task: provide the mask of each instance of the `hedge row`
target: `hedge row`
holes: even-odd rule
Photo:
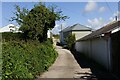
[[[25,79],[23,78],[30,79],[34,79],[36,76],[37,75],[41,74],[43,72],[48,69],[48,68],[55,60],[57,56],[57,54],[55,50],[54,50],[50,41],[47,41],[43,43],[40,43],[36,41],[22,42],[11,41],[3,43],[2,48],[3,61],[3,65],[2,70],[3,68],[2,78],[3,80],[6,79],[10,79],[14,80],[19,79]]]
[[[23,40],[24,35],[22,33],[18,33],[8,32],[4,32],[4,33],[0,33],[1,34],[2,34],[2,40],[5,41],[10,41],[14,40],[18,41]]]

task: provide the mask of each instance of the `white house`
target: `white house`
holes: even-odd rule
[[[0,28],[0,33],[7,32],[14,32],[14,33],[18,32],[22,32],[23,31],[19,31],[19,27],[12,24],[10,24],[4,27]],[[51,38],[51,33],[49,29],[47,32],[47,38]]]
[[[0,33],[5,32],[21,32],[17,30],[19,29],[19,27],[12,24],[10,24],[4,27],[0,28]]]
[[[94,60],[105,67],[107,69],[116,73],[120,73],[120,53],[119,55],[120,49],[120,21],[115,21],[105,26],[100,29],[99,29],[88,35],[78,40],[77,41],[75,45],[76,52],[77,50],[79,53],[83,53],[84,54],[90,58]]]
[[[70,27],[68,27],[64,29],[61,31],[60,32],[60,42],[61,44],[65,44],[65,41],[64,41],[66,37],[70,34],[75,34],[76,40],[77,40],[91,33],[92,29],[83,25],[79,24],[76,24]]]
[[[51,30],[48,30],[47,33],[47,38],[52,38],[52,35]]]

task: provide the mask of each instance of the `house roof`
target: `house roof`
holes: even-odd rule
[[[97,37],[98,37],[103,34],[107,33],[111,32],[110,33],[114,30],[120,27],[120,21],[114,21],[101,28],[97,30],[86,36],[76,41],[80,41],[90,39]]]
[[[91,31],[92,29],[83,25],[79,24],[76,24],[70,27],[68,27],[62,30],[62,32],[75,31]],[[61,31],[60,30],[60,32],[61,32]]]
[[[12,24],[10,24],[6,26],[0,28],[0,32],[10,32],[10,27],[11,29],[13,25],[14,27],[12,28],[16,27],[15,28],[19,29],[19,27]]]

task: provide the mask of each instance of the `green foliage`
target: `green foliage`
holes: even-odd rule
[[[25,37],[25,39],[30,38],[36,40],[34,39],[38,39],[41,43],[42,42],[47,40],[47,31],[49,28],[53,28],[55,25],[55,21],[58,20],[64,20],[69,17],[63,15],[61,10],[57,11],[56,9],[57,8],[53,6],[49,6],[48,8],[44,5],[46,4],[40,3],[38,5],[34,6],[34,8],[29,11],[28,10],[24,8],[22,9],[18,6],[16,6],[16,10],[17,10],[15,13],[16,17],[12,17],[12,21],[15,20],[16,20],[21,27],[20,26],[20,30],[24,33]]]
[[[58,39],[61,37],[57,34],[52,36],[55,38]]]
[[[46,39],[48,40],[50,44],[53,44],[53,39],[51,38]]]
[[[9,41],[13,41],[14,40],[18,41],[23,40],[23,34],[21,33],[17,33],[9,32],[5,32],[3,33],[2,34],[2,40],[6,42]]]
[[[5,79],[9,79],[13,80],[18,79],[34,79],[36,76],[37,75],[41,74],[43,71],[47,70],[50,65],[54,62],[57,56],[57,54],[55,50],[54,50],[52,45],[50,41],[47,41],[43,43],[39,43],[38,41],[32,41],[24,42],[11,41],[3,43],[2,48],[3,63],[2,66],[3,66],[2,69],[3,70],[2,74],[2,78],[3,80]]]
[[[75,40],[75,34],[70,34],[66,37],[65,41],[67,44],[67,48],[71,50],[73,49],[75,42],[76,38]]]

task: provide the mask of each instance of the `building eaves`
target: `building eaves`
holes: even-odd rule
[[[113,22],[112,22],[101,28],[97,30],[86,36],[76,41],[79,41],[77,42],[81,41],[95,38],[96,37],[98,37],[103,34],[110,32],[119,27],[120,27],[120,21],[115,21]]]

